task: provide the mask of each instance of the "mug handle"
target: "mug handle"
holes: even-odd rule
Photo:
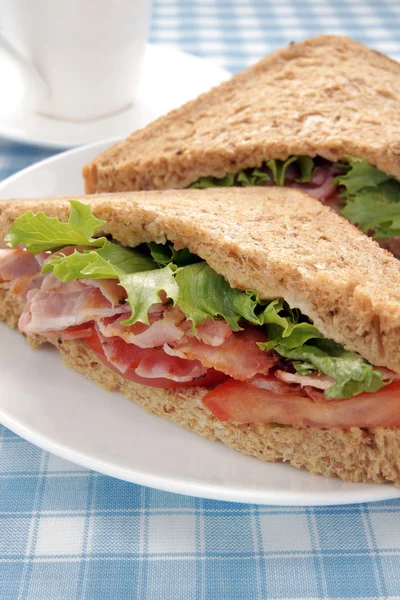
[[[21,71],[29,84],[34,86],[37,94],[44,94],[49,95],[49,86],[37,69],[26,57],[21,54],[5,36],[0,33],[0,52],[4,52],[11,60],[14,65]]]

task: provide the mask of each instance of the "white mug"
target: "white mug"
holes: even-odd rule
[[[150,0],[2,0],[2,30],[5,35],[0,35],[0,53],[5,52],[21,70],[26,88],[26,95],[35,111],[46,116],[75,121],[87,121],[115,113],[130,105],[133,101],[148,33],[150,10]]]

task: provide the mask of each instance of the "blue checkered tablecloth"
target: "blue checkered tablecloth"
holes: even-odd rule
[[[203,500],[165,493],[112,479],[70,464],[37,448],[0,426],[0,600],[259,600],[296,598],[400,598],[400,501],[340,507],[305,508],[265,507]],[[395,0],[155,0],[151,42],[173,44],[185,51],[213,59],[234,73],[282,44],[324,32],[347,34],[393,56],[400,56],[400,0]],[[47,150],[0,141],[0,179],[53,153]]]

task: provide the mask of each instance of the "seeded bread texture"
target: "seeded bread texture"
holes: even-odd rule
[[[202,404],[202,399],[208,388],[170,389],[152,388],[128,381],[105,366],[91,350],[83,340],[56,343],[66,364],[109,391],[119,391],[128,399],[136,402],[149,412],[169,420],[211,440],[217,440],[242,453],[270,462],[284,461],[298,468],[304,467],[313,474],[335,477],[351,482],[393,483],[400,487],[400,429],[377,428],[368,430],[355,428],[349,430],[309,428],[303,429],[272,427],[268,425],[253,424],[245,425],[219,422],[207,407]],[[1,290],[0,297],[0,320],[8,321],[11,326],[15,325],[18,314],[19,300],[10,292]],[[28,340],[34,348],[45,339],[28,336]]]
[[[216,188],[208,190],[174,190],[86,196],[79,199],[90,203],[94,214],[107,222],[104,232],[124,244],[133,247],[143,242],[170,240],[188,248],[205,260],[235,288],[256,290],[264,300],[282,296],[293,307],[298,307],[311,318],[324,335],[358,352],[374,365],[389,367],[400,374],[400,262],[344,219],[316,200],[296,190],[272,187],[268,188]],[[54,199],[4,201],[0,203],[0,240],[15,218],[29,209],[66,220],[69,213],[69,204],[65,198]]]
[[[334,162],[349,155],[360,158],[388,173],[400,178],[400,64],[359,43],[342,36],[322,35],[306,41],[290,44],[194,100],[160,118],[99,155],[83,169],[86,193],[137,190],[183,188],[205,175],[218,177],[250,167],[257,167],[269,159],[285,159],[291,155],[321,156]]]

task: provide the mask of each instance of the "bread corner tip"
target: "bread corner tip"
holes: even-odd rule
[[[82,173],[84,181],[85,190],[85,194],[92,194],[96,193],[97,187],[97,165],[93,162],[86,164],[83,168]]]

